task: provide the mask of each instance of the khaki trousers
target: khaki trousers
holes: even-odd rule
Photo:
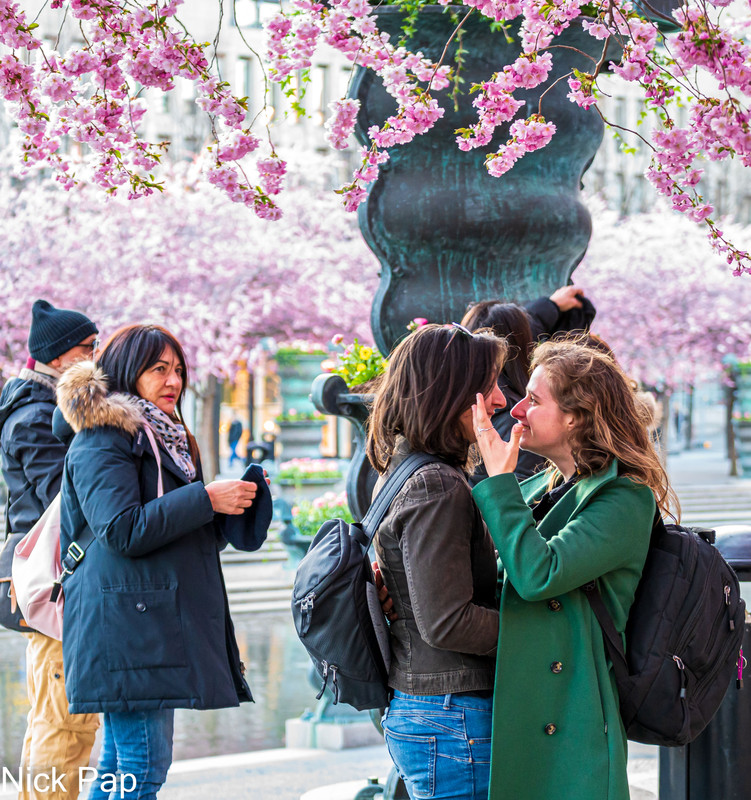
[[[79,793],[79,767],[87,767],[99,723],[98,714],[69,715],[63,672],[62,643],[40,633],[25,634],[29,641],[26,652],[28,698],[31,707],[28,714],[21,761],[22,788],[18,800],[75,800]]]

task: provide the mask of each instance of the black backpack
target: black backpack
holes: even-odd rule
[[[620,711],[629,740],[665,746],[683,746],[696,738],[711,720],[722,702],[739,660],[745,622],[745,602],[740,598],[739,582],[734,572],[714,546],[715,531],[665,523],[656,516],[649,551],[626,627],[626,651],[594,581],[582,587],[602,628],[606,647],[612,662],[620,699]]]
[[[359,710],[382,708],[389,703],[388,673],[390,658],[389,632],[377,595],[368,551],[374,536],[391,503],[408,478],[421,466],[439,460],[435,456],[419,453],[406,457],[387,479],[361,523],[347,523],[340,519],[328,520],[322,525],[298,567],[293,585],[292,612],[297,635],[307,650],[322,681],[319,700],[330,680],[335,703],[344,702]]]

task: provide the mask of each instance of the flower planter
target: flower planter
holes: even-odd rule
[[[304,501],[311,501],[330,491],[335,491],[343,482],[343,478],[315,478],[298,480],[288,479],[276,479],[273,483],[278,489],[278,496],[286,500],[292,505]]]
[[[277,423],[280,431],[277,441],[279,446],[279,459],[286,460],[297,458],[321,458],[320,448],[322,437],[322,431],[325,421],[318,419],[313,420],[293,421],[281,421]]]
[[[365,447],[366,427],[374,396],[349,390],[341,376],[334,374],[317,376],[313,386],[313,398],[317,409],[323,413],[344,417],[352,423],[354,432],[354,448],[346,476],[346,489],[348,504],[355,519],[362,520],[370,505],[374,487],[378,477],[367,458]]]
[[[280,378],[280,389],[283,413],[287,414],[293,411],[299,413],[312,413],[317,411],[310,398],[312,381],[322,372],[321,365],[326,356],[322,354],[313,354],[301,353],[286,357],[285,362],[277,365],[277,373]]]
[[[536,111],[543,91],[542,114],[558,128],[549,146],[526,156],[500,179],[488,175],[483,160],[508,139],[508,124],[498,129],[490,145],[463,153],[456,147],[454,131],[478,121],[469,89],[518,56],[519,42],[507,43],[503,32],[493,32],[487,19],[476,13],[464,25],[463,93],[458,99],[457,111],[447,102],[445,113],[434,128],[405,145],[391,148],[365,203],[359,207],[359,221],[364,238],[381,263],[381,280],[372,308],[371,323],[378,348],[388,354],[414,316],[424,316],[433,321],[460,320],[469,302],[499,297],[522,303],[563,286],[586,251],[591,232],[591,216],[579,199],[581,180],[603,138],[603,122],[596,112],[575,107],[566,97],[569,90],[566,80],[554,83],[573,68],[589,71],[601,45],[575,23],[560,37],[548,83],[514,95],[527,103],[518,116],[522,118]],[[370,145],[367,129],[393,114],[397,105],[373,72],[360,67],[349,94],[362,102],[355,133],[361,144]],[[405,46],[437,62],[455,26],[440,5],[423,7],[416,30]],[[402,12],[392,7],[378,10],[378,26],[395,41],[401,36]],[[449,45],[445,64],[455,65],[456,39]],[[518,21],[508,27],[513,36],[518,29]]]
[[[751,474],[751,420],[739,419],[741,420],[733,420],[733,429],[735,437],[737,462],[741,468],[743,474],[747,476]]]

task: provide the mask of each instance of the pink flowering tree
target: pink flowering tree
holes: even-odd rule
[[[303,185],[291,187],[285,199],[286,219],[269,228],[217,193],[202,191],[202,181],[174,176],[171,190],[132,204],[115,198],[103,205],[95,188],[89,185],[62,194],[53,183],[32,181],[14,187],[7,173],[0,176],[0,237],[4,243],[0,266],[0,288],[6,303],[0,325],[0,372],[5,379],[25,361],[30,307],[38,296],[57,304],[82,310],[97,321],[104,336],[127,322],[146,321],[164,324],[176,334],[184,346],[197,385],[210,375],[230,379],[237,365],[263,337],[274,337],[280,341],[308,338],[327,343],[334,331],[369,342],[371,338],[366,308],[376,282],[376,262],[363,243],[356,226],[330,193]]]
[[[598,203],[593,207],[593,234],[587,254],[573,275],[573,280],[584,288],[598,310],[592,330],[609,344],[628,373],[645,384],[669,391],[720,374],[725,356],[748,358],[751,351],[751,286],[745,281],[737,281],[726,269],[724,259],[712,251],[697,228],[684,217],[663,206],[651,212],[621,219]],[[730,225],[725,230],[739,242],[751,245],[751,229]]]
[[[700,380],[718,380],[724,385],[726,398],[726,441],[731,458],[734,448],[731,426],[732,388],[725,379],[724,364],[728,356],[748,361],[751,350],[751,285],[732,276],[721,256],[711,250],[698,228],[684,217],[663,206],[650,213],[621,219],[597,203],[593,211],[594,230],[588,253],[572,277],[592,299],[598,311],[592,330],[606,341],[629,374],[657,393],[661,400],[664,420],[669,419],[670,397],[678,389],[686,390],[690,398],[695,383]],[[730,225],[725,228],[734,241],[751,245],[751,229]],[[686,424],[686,439],[690,441],[691,419]],[[664,424],[662,443],[666,444],[667,428]]]
[[[654,153],[647,177],[672,207],[706,228],[713,247],[738,272],[751,271],[748,251],[731,243],[714,221],[711,199],[703,196],[701,161],[736,159],[751,167],[751,130],[748,101],[751,85],[751,54],[739,18],[726,10],[731,0],[687,0],[666,14],[628,0],[464,0],[456,34],[469,14],[483,16],[508,32],[510,22],[518,23],[518,56],[472,87],[478,121],[456,133],[458,148],[491,147],[484,164],[491,175],[501,178],[526,153],[545,147],[557,130],[545,117],[544,94],[537,108],[524,112],[515,92],[545,84],[560,46],[558,38],[571,25],[582,25],[602,46],[589,68],[568,73],[569,99],[580,107],[598,109],[601,77],[608,68],[637,88],[656,125],[646,142]],[[179,76],[195,83],[197,104],[211,117],[214,141],[204,155],[205,179],[223,190],[231,200],[251,206],[260,217],[277,220],[281,212],[277,199],[287,167],[268,138],[246,122],[246,102],[212,71],[208,47],[184,31],[176,17],[184,0],[133,0],[125,5],[114,0],[51,0],[50,9],[73,17],[84,34],[84,43],[59,54],[44,44],[34,24],[13,0],[0,0],[0,41],[8,50],[0,59],[0,96],[11,105],[19,128],[24,162],[50,166],[67,188],[84,173],[111,194],[126,186],[130,197],[148,194],[161,187],[154,174],[164,146],[146,141],[138,131],[145,107],[138,96],[141,86],[170,92]],[[362,0],[290,0],[267,25],[268,43],[262,61],[269,79],[289,86],[294,72],[307,69],[321,46],[333,47],[353,63],[374,71],[397,103],[396,112],[369,131],[370,142],[351,181],[341,190],[347,208],[356,209],[393,149],[430,130],[460,87],[461,75],[406,49],[379,30],[375,4]],[[359,109],[356,99],[335,101],[327,127],[330,144],[346,148]],[[81,146],[87,171],[62,150],[64,136]],[[676,121],[679,104],[689,109],[685,126]],[[407,25],[419,25],[419,17],[408,13]],[[656,21],[670,24],[673,32],[663,33]],[[24,59],[25,50],[37,55],[33,64]]]
[[[0,375],[4,380],[17,373],[27,357],[26,341],[32,302],[41,296],[60,306],[81,309],[97,322],[103,337],[129,322],[151,322],[166,325],[185,347],[193,390],[206,399],[219,379],[232,378],[240,360],[249,360],[251,351],[266,336],[283,341],[306,337],[326,343],[335,330],[367,342],[372,340],[366,311],[377,280],[375,260],[364,244],[354,222],[331,193],[302,184],[291,186],[285,198],[286,218],[270,227],[218,193],[204,191],[204,179],[172,175],[171,189],[134,204],[114,197],[104,205],[95,186],[81,185],[65,194],[51,181],[13,184],[7,172],[0,174],[0,240],[4,241],[0,264],[0,290],[4,299],[4,312],[0,321]]]

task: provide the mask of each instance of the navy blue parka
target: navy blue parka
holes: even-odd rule
[[[52,416],[55,409],[54,379],[25,367],[19,377],[8,380],[0,396],[0,464],[8,490],[6,528],[8,533],[27,533],[42,515],[59,491],[66,447],[52,432]]]
[[[71,713],[188,707],[198,709],[230,707],[252,698],[241,666],[218,554],[225,541],[222,532],[225,517],[215,514],[200,475],[192,483],[160,445],[164,495],[157,497],[157,462],[145,434],[139,408],[125,395],[107,395],[105,377],[90,361],[67,369],[58,386],[58,402],[65,419],[77,432],[68,451],[62,485],[61,551],[90,529],[95,537],[78,568],[64,583],[65,603],[63,645],[67,694]],[[267,530],[255,531],[254,514],[246,512],[241,542],[234,535],[233,544],[249,551],[259,548]]]

